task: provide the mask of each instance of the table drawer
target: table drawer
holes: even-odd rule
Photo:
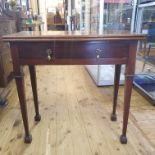
[[[108,42],[102,41],[91,41],[89,42],[72,42],[67,44],[63,43],[55,46],[55,58],[60,59],[66,58],[79,59],[88,59],[105,58],[123,58],[128,57],[128,46],[127,44],[123,44],[119,42],[114,42],[116,43],[111,44],[107,41]]]
[[[79,42],[62,42],[58,41],[60,42],[50,42],[42,43],[44,42],[38,43],[39,42],[29,43],[21,43],[19,47],[19,57],[22,59],[28,59],[32,60],[35,59],[35,60],[39,59],[43,60],[70,59],[93,59],[112,58],[124,58],[128,56],[128,46],[124,44],[116,42],[112,44],[111,44],[107,41],[108,42],[102,41],[97,41],[83,42],[85,41]]]
[[[47,59],[48,54],[47,51],[48,49],[52,49],[52,43],[50,42],[43,43],[37,42],[33,42],[35,43],[20,43],[19,48],[18,46],[19,52],[19,57],[22,59],[45,59],[43,60]]]

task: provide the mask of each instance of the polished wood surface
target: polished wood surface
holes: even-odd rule
[[[23,31],[21,32],[12,34],[4,36],[3,35],[3,40],[6,41],[12,41],[10,42],[17,41],[25,41],[23,42],[30,41],[41,41],[45,40],[45,41],[49,40],[50,41],[55,40],[59,40],[66,41],[64,40],[70,41],[74,41],[91,40],[89,41],[94,40],[92,41],[99,40],[137,40],[142,40],[146,39],[146,35],[127,32],[121,31],[107,31],[103,33],[90,32],[82,31]]]
[[[114,92],[113,111],[111,117],[112,120],[116,120],[116,112],[117,98],[119,77],[121,64],[125,64],[126,66],[125,94],[124,97],[124,106],[123,125],[122,134],[120,140],[123,144],[127,143],[127,139],[126,135],[128,120],[130,105],[131,92],[132,88],[132,84],[134,72],[137,46],[138,40],[145,40],[145,35],[137,34],[133,34],[125,32],[124,33],[120,32],[115,33],[107,32],[103,34],[93,34],[81,32],[22,32],[6,36],[3,37],[4,41],[9,41],[10,43],[13,62],[14,72],[16,80],[17,87],[21,108],[25,131],[25,142],[30,143],[32,139],[31,135],[29,131],[27,111],[26,104],[25,92],[24,87],[24,77],[22,69],[22,65],[29,65],[34,99],[36,113],[35,118],[36,121],[40,121],[41,118],[39,113],[36,84],[35,71],[34,65],[56,65],[95,64],[116,64],[115,83]]]

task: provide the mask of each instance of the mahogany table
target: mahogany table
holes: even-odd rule
[[[126,67],[125,76],[125,86],[123,124],[122,133],[120,137],[120,142],[123,144],[127,143],[127,139],[126,135],[128,120],[130,106],[130,102],[132,87],[135,64],[137,46],[138,40],[145,40],[145,35],[141,34],[136,34],[124,32],[106,32],[102,34],[98,34],[79,32],[56,31],[38,32],[35,31],[27,32],[26,31],[17,33],[3,36],[3,40],[10,43],[13,65],[17,88],[20,103],[21,111],[25,132],[25,143],[31,143],[32,139],[29,129],[29,125],[28,121],[26,101],[25,96],[24,79],[24,75],[22,70],[22,66],[27,65],[29,66],[30,76],[33,94],[34,99],[35,113],[35,121],[40,121],[41,117],[39,113],[38,99],[36,78],[35,65],[87,65],[115,64],[115,76],[114,80],[115,82],[114,89],[113,104],[113,108],[111,116],[111,121],[116,121],[116,109],[118,92],[121,66],[124,63]]]

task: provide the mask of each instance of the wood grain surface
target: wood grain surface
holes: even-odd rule
[[[34,115],[32,94],[28,72],[25,72],[26,78],[26,88],[27,90],[26,95],[29,111],[30,130],[33,135],[33,141],[30,146],[23,143],[23,128],[21,115],[14,81],[10,83],[11,93],[8,99],[10,104],[5,108],[0,110],[0,154],[3,155],[77,155],[155,155],[155,140],[154,125],[151,124],[155,122],[155,112],[154,107],[135,91],[133,91],[130,118],[129,117],[128,136],[128,145],[123,145],[117,142],[122,126],[122,112],[124,92],[124,86],[120,88],[118,99],[118,122],[116,123],[110,121],[110,116],[112,105],[112,95],[113,87],[97,87],[83,66],[37,66],[38,88],[40,108],[42,115],[42,121],[36,125],[33,118]]]
[[[3,41],[12,41],[10,42],[17,41],[40,41],[53,41],[51,40],[60,41],[66,41],[64,40],[71,41],[77,41],[100,40],[144,40],[146,39],[146,35],[145,34],[141,34],[133,33],[126,31],[108,31],[101,33],[102,34],[96,32],[76,31],[22,31],[22,32],[6,35],[2,37]]]

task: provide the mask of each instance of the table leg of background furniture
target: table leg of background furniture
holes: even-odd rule
[[[32,137],[29,131],[29,126],[28,122],[27,109],[26,102],[25,93],[24,80],[24,76],[21,70],[20,71],[20,67],[19,66],[17,70],[17,66],[15,70],[17,71],[18,69],[20,74],[16,75],[15,74],[16,83],[18,94],[19,100],[21,111],[23,121],[25,132],[25,143],[31,143],[32,139]]]
[[[31,82],[32,89],[34,102],[35,110],[35,114],[36,112],[35,118],[34,116],[35,121],[40,121],[41,119],[41,115],[39,113],[38,99],[37,88],[36,73],[35,66],[33,65],[29,65],[29,69]]]
[[[116,112],[117,100],[119,85],[120,77],[121,65],[120,64],[116,64],[115,66],[115,70],[114,83],[114,87],[113,102],[113,108],[111,116],[111,120],[114,121],[118,120],[117,119]]]
[[[126,134],[128,122],[129,113],[130,105],[131,95],[132,91],[133,79],[135,67],[136,52],[135,52],[137,47],[137,43],[136,43],[132,45],[130,45],[129,49],[129,53],[128,60],[126,65],[125,76],[125,82],[124,99],[124,105],[123,120],[123,124],[122,135],[120,137],[120,141],[122,144],[126,144],[127,143],[127,139]]]

